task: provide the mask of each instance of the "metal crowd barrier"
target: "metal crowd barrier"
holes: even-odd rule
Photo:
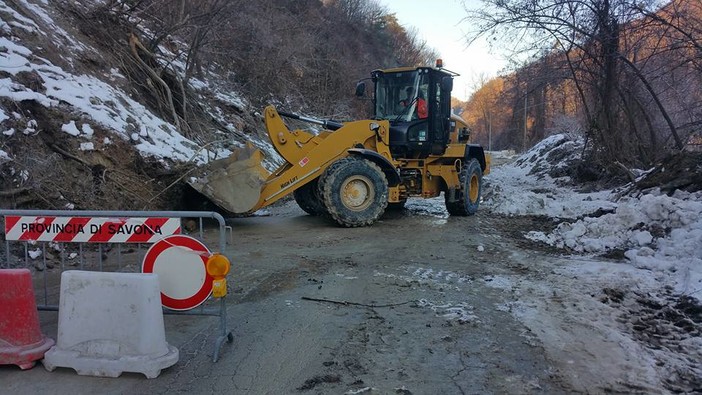
[[[8,240],[8,217],[41,217],[118,219],[127,218],[167,218],[179,219],[182,235],[183,219],[196,220],[196,229],[187,229],[192,237],[204,243],[204,219],[212,219],[218,222],[218,253],[226,255],[227,231],[232,232],[232,228],[226,225],[223,217],[217,212],[187,211],[101,211],[79,210],[8,210],[0,209],[0,213],[5,223],[3,235],[5,242],[5,268],[29,268],[33,273],[38,310],[58,311],[58,283],[49,287],[49,276],[58,270],[58,278],[64,270],[74,269],[86,270],[132,272],[141,271],[141,265],[150,244],[156,241],[130,243],[123,240],[118,241],[104,240],[93,242],[78,238],[77,242],[60,236],[60,241]],[[234,337],[227,325],[225,297],[217,298],[210,296],[206,302],[190,310],[180,311],[164,308],[164,314],[220,316],[218,334],[214,347],[213,361],[217,362],[220,350],[225,341],[231,343]],[[13,251],[18,252],[21,256],[17,256]],[[58,267],[53,263],[59,261]],[[18,248],[17,243],[23,244]],[[84,224],[86,228],[90,225]],[[72,245],[77,244],[77,248]]]

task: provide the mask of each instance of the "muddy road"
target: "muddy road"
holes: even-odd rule
[[[602,301],[603,287],[581,274],[568,272],[571,261],[523,239],[522,232],[553,227],[549,220],[529,217],[502,217],[483,210],[473,217],[448,217],[438,201],[411,200],[406,210],[388,213],[372,228],[342,229],[320,218],[308,216],[291,201],[269,209],[267,215],[230,220],[234,239],[228,252],[234,266],[229,277],[228,317],[235,342],[223,346],[218,363],[211,361],[218,319],[166,316],[167,341],[180,349],[180,361],[152,381],[137,374],[125,374],[116,379],[77,376],[71,369],[58,369],[50,374],[40,366],[25,372],[8,368],[0,369],[0,381],[7,393],[127,393],[131,394],[184,393],[281,394],[452,394],[665,392],[658,374],[638,358],[644,347],[629,337],[618,309]],[[42,327],[47,334],[55,336],[55,322]],[[625,274],[619,284],[608,284],[609,290],[627,286]],[[56,313],[42,313],[45,324],[51,322]]]
[[[506,312],[494,308],[506,301],[503,290],[486,285],[491,275],[524,272],[524,268],[510,256],[511,246],[503,245],[488,217],[447,218],[441,213],[431,213],[419,206],[410,211],[390,213],[383,220],[371,228],[349,229],[338,228],[318,218],[305,216],[291,204],[273,211],[270,217],[242,219],[234,222],[242,267],[234,292],[239,303],[233,314],[242,318],[243,333],[258,333],[258,338],[240,344],[249,357],[235,358],[233,366],[242,380],[233,379],[238,389],[261,393],[287,393],[301,391],[316,393],[342,393],[368,389],[380,393],[509,393],[543,390],[558,392],[565,389],[539,346],[524,340],[525,329]]]

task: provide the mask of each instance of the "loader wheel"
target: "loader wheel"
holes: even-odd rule
[[[354,157],[348,157],[340,160],[330,166],[320,182],[320,188],[323,201],[330,217],[339,224],[346,227],[355,227],[371,225],[383,214],[387,205],[388,193],[387,180],[382,170],[374,163],[362,158]]]
[[[294,198],[300,208],[310,215],[316,216],[324,214],[326,211],[323,204],[317,194],[318,183],[318,179],[316,179],[296,190],[293,193]]]
[[[446,207],[450,215],[463,216],[471,215],[476,213],[478,209],[482,187],[482,169],[479,163],[476,159],[471,159],[469,162],[463,165],[459,174],[459,178],[462,188],[459,199],[453,202],[449,202],[449,196],[445,193]]]

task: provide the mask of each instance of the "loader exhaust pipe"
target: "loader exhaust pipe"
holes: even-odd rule
[[[320,125],[329,130],[335,131],[339,129],[344,126],[343,123],[331,120],[321,120],[300,115],[292,113],[282,112],[284,111],[278,111],[278,115],[285,117],[311,123]]]

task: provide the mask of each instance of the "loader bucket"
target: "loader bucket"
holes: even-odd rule
[[[214,203],[224,210],[237,214],[246,213],[254,210],[260,198],[262,186],[270,174],[261,164],[263,159],[261,151],[250,145],[236,150],[229,157],[211,162],[198,170],[194,177],[190,178],[188,182],[193,188],[210,199]]]

